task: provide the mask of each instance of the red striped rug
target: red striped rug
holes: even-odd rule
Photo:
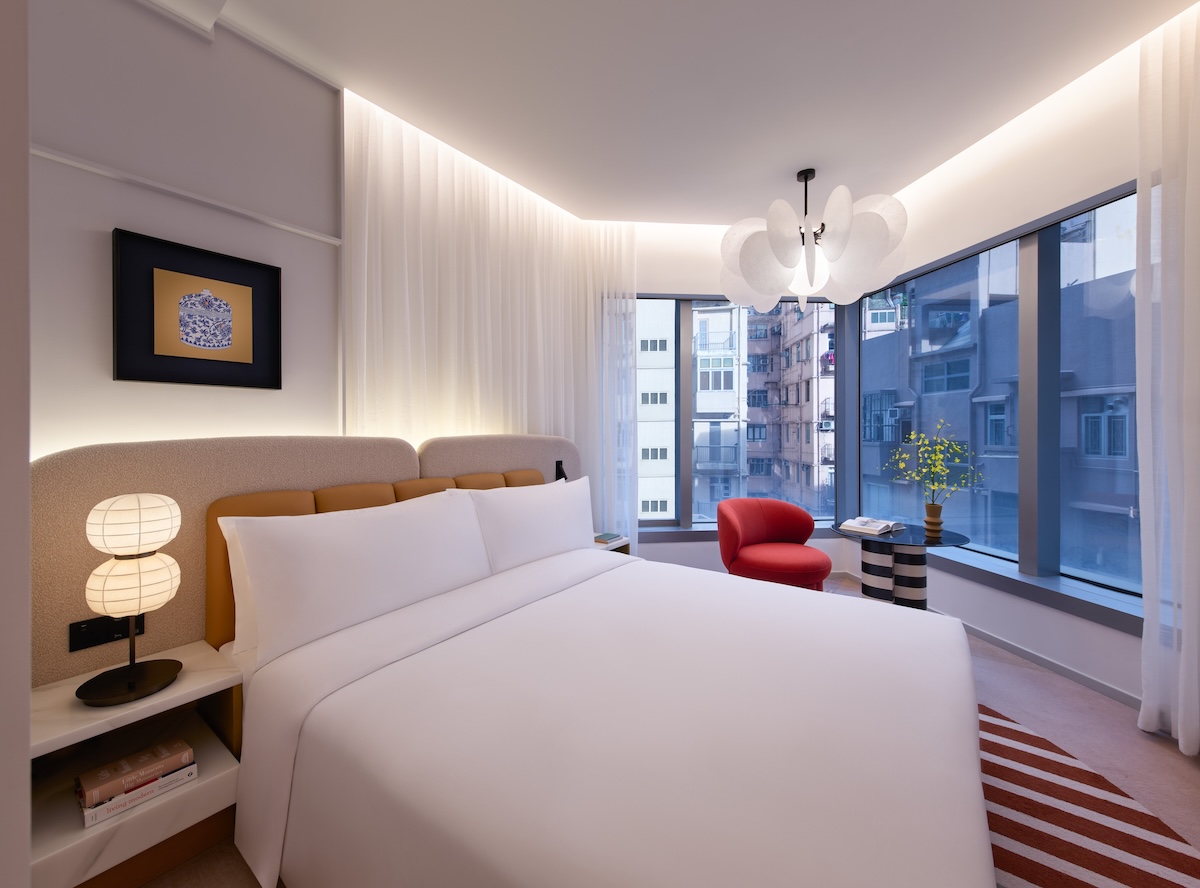
[[[1087,888],[1171,888],[1200,885],[1200,854],[1174,831],[1112,783],[1047,740],[985,706],[980,706],[980,737],[983,783],[998,888]]]

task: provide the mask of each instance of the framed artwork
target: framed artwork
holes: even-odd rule
[[[113,229],[113,259],[114,379],[281,389],[281,269],[119,229]]]

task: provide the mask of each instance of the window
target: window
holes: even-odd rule
[[[1002,447],[1014,443],[1009,439],[1008,430],[1007,405],[1003,402],[993,402],[987,404],[987,425],[986,442],[989,447]]]
[[[667,349],[667,339],[642,339],[640,342],[640,350],[643,352],[649,352],[660,351],[665,352]]]
[[[1140,589],[1141,557],[1138,488],[1138,459],[1134,421],[1136,413],[1134,296],[1132,283],[1136,262],[1135,236],[1136,196],[1131,196],[1079,215],[1060,224],[1060,348],[1063,469],[1060,484],[1060,569],[1063,574],[1127,590]]]
[[[641,403],[644,405],[664,405],[668,403],[667,398],[667,392],[642,392],[641,397]]]
[[[812,427],[811,423],[804,423],[804,444],[811,444],[812,438]]]
[[[927,394],[952,391],[964,390],[970,387],[970,359],[960,359],[952,361],[925,364],[923,368],[923,392]]]
[[[795,358],[822,345],[834,322],[834,306],[812,300],[801,314],[782,306],[767,319],[748,309],[722,300],[639,298],[637,320],[638,341],[672,337],[667,352],[638,353],[638,392],[668,392],[668,400],[678,411],[687,400],[670,389],[691,385],[690,415],[679,415],[675,425],[668,425],[667,409],[649,403],[639,406],[639,447],[675,442],[668,450],[671,460],[638,459],[639,503],[667,500],[667,513],[643,511],[640,517],[647,525],[675,523],[684,526],[713,526],[717,502],[724,496],[766,496],[799,504],[818,518],[832,518],[835,488],[832,474],[807,491],[798,483],[796,454],[799,413],[794,406],[803,395],[803,379],[815,377],[811,361],[806,367]],[[828,400],[832,417],[833,379],[810,383],[811,396]],[[793,452],[787,480],[782,466],[785,429]],[[750,332],[755,326],[765,328],[766,338]]]
[[[859,316],[862,407],[859,504],[863,512],[916,520],[922,499],[914,484],[895,481],[879,468],[909,429],[932,434],[939,419],[950,423],[946,435],[964,443],[984,481],[948,499],[943,516],[947,527],[970,536],[970,548],[1019,563],[1022,574],[1059,574],[1137,594],[1140,586],[1133,275],[1135,267],[1135,196],[1130,196],[1021,237],[1019,258],[1060,274],[1058,287],[1046,287],[1047,274],[1026,273],[1025,290],[1018,286],[1018,242],[1014,241],[935,270],[865,298]],[[1017,472],[1026,430],[1028,441],[1051,442],[1060,455],[1042,479]],[[1019,305],[1028,298],[1060,315],[1048,339],[1038,336],[1046,327],[1019,324]],[[1034,410],[1034,429],[1018,429],[1019,397],[1029,391],[1059,408],[1054,421]],[[1018,362],[1018,351],[1032,345],[1045,357],[1040,375]],[[872,328],[886,301],[899,309],[895,329]],[[1056,496],[1040,496],[1047,477],[1058,480]],[[1038,543],[1022,552],[1020,536]],[[1037,533],[1018,534],[1018,528],[1034,528]]]
[[[894,309],[887,310],[873,310],[869,312],[868,325],[872,327],[895,325],[896,313]]]
[[[642,454],[641,458],[644,460],[667,460],[667,448],[642,448]]]
[[[863,442],[897,442],[904,437],[897,434],[897,427],[900,411],[892,406],[895,401],[895,392],[875,392],[864,394],[862,400],[862,426],[861,433]]]
[[[768,326],[763,324],[754,324],[749,327],[748,332],[748,338],[752,340],[764,340],[768,338]]]
[[[985,478],[981,485],[955,493],[943,505],[945,527],[968,535],[970,547],[1015,560],[1016,516],[988,514],[987,497],[994,491],[1016,494],[1017,474],[1014,454],[1002,454],[1007,463],[987,451],[987,445],[1005,417],[993,427],[991,407],[1004,407],[1008,397],[1016,410],[1017,348],[1017,242],[1012,241],[909,280],[862,300],[859,309],[860,336],[861,438],[859,449],[862,513],[918,522],[923,512],[921,489],[913,482],[894,480],[894,473],[883,467],[911,431],[933,436],[940,420],[945,422],[942,435],[962,442]],[[905,304],[914,323],[872,327],[870,313]]]
[[[734,387],[734,357],[724,358],[701,358],[698,362],[699,373],[697,382],[699,391],[731,391]]]

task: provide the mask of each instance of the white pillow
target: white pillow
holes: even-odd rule
[[[226,540],[235,602],[235,638],[229,651],[233,654],[241,654],[257,646],[257,615],[252,588],[247,572],[234,517],[223,516],[216,519]]]
[[[339,630],[483,578],[492,573],[473,504],[464,498],[433,494],[386,506],[298,516],[236,517],[218,519],[224,533],[240,550],[244,571],[235,571],[231,556],[236,608],[247,612],[246,632],[257,622],[257,637],[237,638],[241,650],[257,645],[257,668],[292,649]]]
[[[540,485],[471,490],[492,570],[497,573],[535,560],[575,549],[594,547],[594,537],[589,478],[585,476],[576,480]]]

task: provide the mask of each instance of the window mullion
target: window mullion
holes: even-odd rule
[[[1021,456],[1018,473],[1018,561],[1020,572],[1038,576],[1054,576],[1060,572],[1060,488],[1061,334],[1059,226],[1053,225],[1019,238],[1019,364],[1018,443]]]

